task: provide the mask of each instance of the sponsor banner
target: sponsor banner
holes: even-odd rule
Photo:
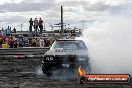
[[[88,74],[84,76],[84,81],[86,81],[88,83],[130,83],[131,79],[130,75],[126,74]]]

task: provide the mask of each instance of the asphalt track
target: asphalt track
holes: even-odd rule
[[[113,85],[97,84],[78,84],[76,80],[66,79],[59,79],[49,78],[42,74],[42,72],[38,70],[41,64],[41,59],[36,58],[32,59],[34,58],[17,59],[10,59],[0,58],[0,88],[132,88],[132,86],[128,85]]]

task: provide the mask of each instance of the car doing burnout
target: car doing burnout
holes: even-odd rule
[[[48,51],[44,54],[44,58],[42,62],[42,70],[44,74],[48,75],[52,75],[53,71],[55,71],[59,69],[71,69],[69,70],[75,73],[76,73],[77,69],[80,65],[85,69],[86,69],[86,71],[90,72],[89,59],[87,49],[85,44],[82,40],[68,39],[58,39],[60,40],[56,40],[52,45],[49,51]]]

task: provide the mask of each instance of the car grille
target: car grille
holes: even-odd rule
[[[56,56],[47,56],[44,58],[44,62],[57,63],[74,63],[78,60],[75,58],[78,56],[72,55],[60,55]],[[45,59],[48,57],[54,57],[51,59]]]

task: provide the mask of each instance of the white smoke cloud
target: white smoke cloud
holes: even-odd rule
[[[126,14],[124,13],[122,14],[123,11],[122,11],[115,15],[107,16],[105,20],[96,22],[92,25],[86,30],[85,31],[84,36],[87,40],[89,52],[90,62],[91,60],[92,73],[99,73],[103,74],[108,73],[124,73],[131,74],[132,76],[132,63],[131,65],[132,59],[132,18],[128,16],[130,16],[128,9]],[[125,10],[124,8],[123,10]]]

